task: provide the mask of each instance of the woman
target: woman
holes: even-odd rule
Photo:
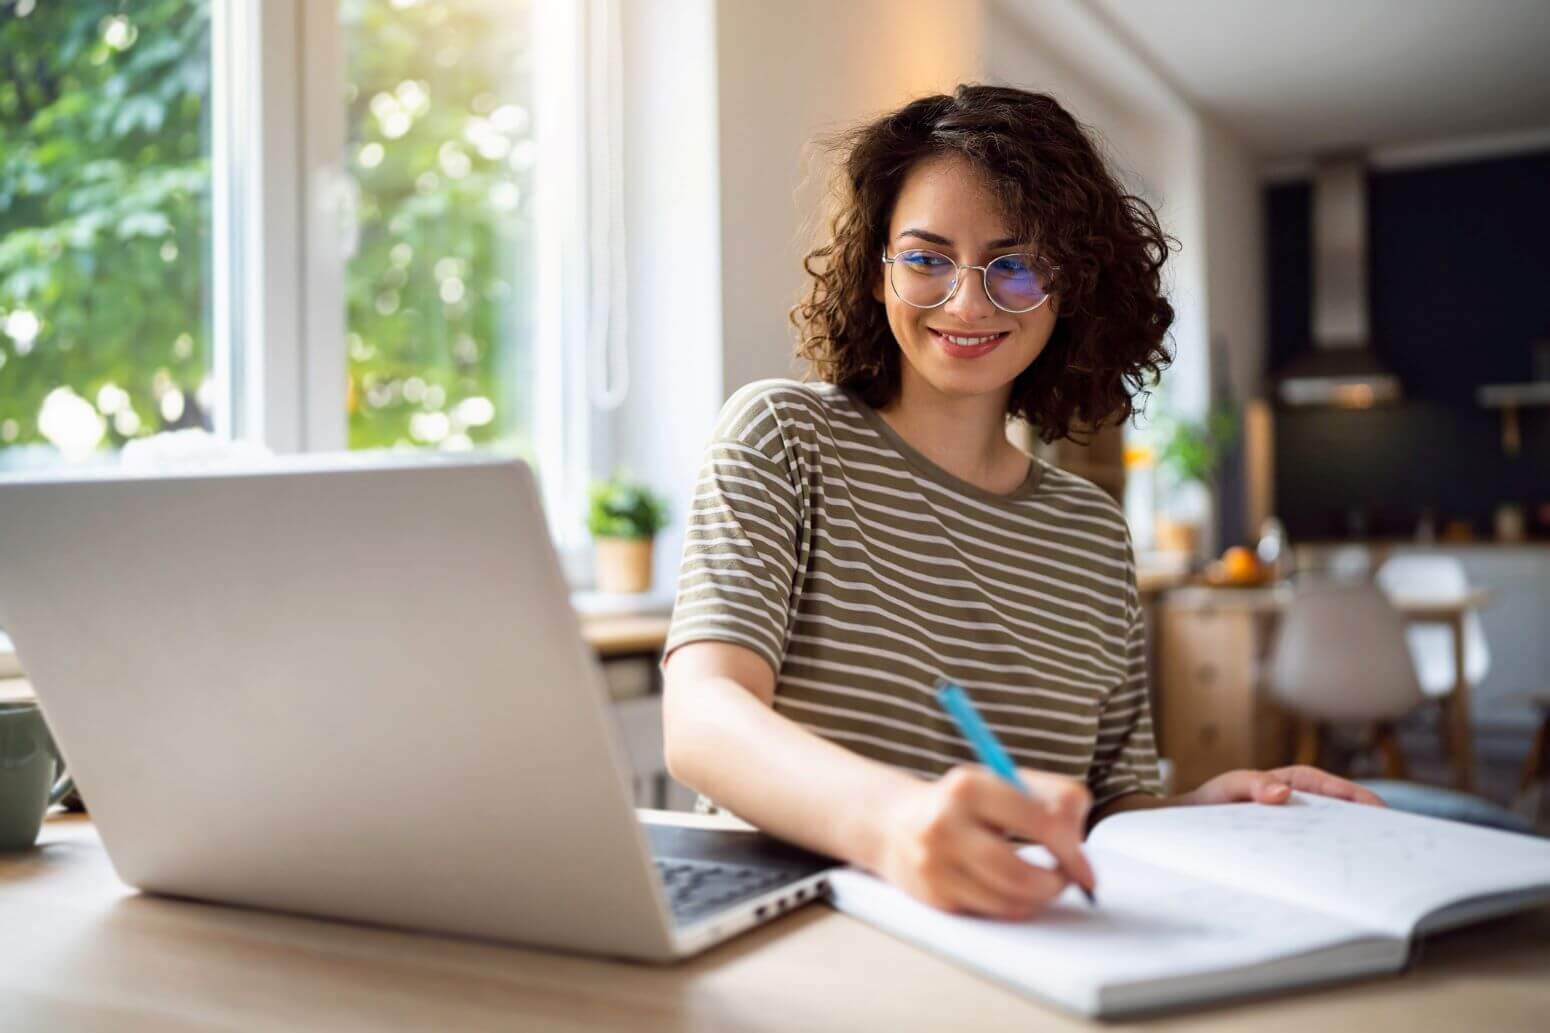
[[[1088,481],[1028,457],[1006,440],[1007,419],[1022,416],[1048,441],[1132,415],[1134,398],[1169,362],[1163,341],[1174,314],[1159,289],[1168,242],[1146,202],[1124,193],[1079,124],[1050,97],[1001,87],[961,86],[950,96],[928,96],[852,132],[843,142],[841,204],[829,242],[808,255],[809,292],[792,315],[818,382],[766,381],[746,386],[727,402],[713,436],[694,500],[665,663],[667,760],[675,777],[771,833],[864,866],[939,908],[1009,918],[1029,916],[1074,880],[1091,890],[1094,877],[1079,848],[1087,828],[1108,814],[1141,807],[1236,801],[1283,802],[1293,788],[1376,803],[1368,791],[1309,767],[1229,772],[1180,797],[1161,797],[1145,684],[1144,635],[1128,531],[1118,506]],[[963,683],[1018,764],[1027,796],[981,768],[932,697],[938,676]],[[1051,871],[1019,861],[1008,835],[1045,844],[1061,864]]]

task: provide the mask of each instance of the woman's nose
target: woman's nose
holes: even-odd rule
[[[986,295],[984,278],[980,270],[970,268],[961,272],[959,282],[953,294],[944,307],[949,313],[966,322],[982,320],[995,314],[996,308]]]

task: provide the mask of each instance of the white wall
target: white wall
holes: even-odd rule
[[[671,527],[658,539],[654,565],[656,591],[670,591],[676,580],[682,544],[682,528],[707,435],[723,402],[719,151],[717,121],[716,10],[715,0],[632,0],[623,7],[625,189],[628,289],[627,341],[631,359],[631,389],[616,421],[613,451],[619,462],[669,498]]]
[[[811,145],[815,137],[889,110],[923,94],[948,91],[959,82],[981,78],[982,3],[933,0],[783,0],[734,0],[717,5],[720,123],[723,358],[723,389],[728,393],[753,379],[796,374],[788,313],[804,286],[801,262],[811,240],[829,166]]]
[[[1226,363],[1226,385],[1238,403],[1259,395],[1266,361],[1265,234],[1262,188],[1256,158],[1242,142],[1210,118],[1201,118],[1201,150],[1202,195],[1205,199],[1205,241],[1209,338],[1226,349],[1215,353],[1215,361]]]

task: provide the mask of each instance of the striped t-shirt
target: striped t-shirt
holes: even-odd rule
[[[706,454],[694,496],[666,653],[697,639],[745,645],[765,658],[776,673],[776,712],[857,753],[932,778],[975,757],[933,698],[938,676],[961,683],[1018,764],[1087,780],[1097,806],[1128,792],[1160,792],[1146,686],[1144,633],[1127,526],[1115,502],[1089,481],[1035,459],[1027,479],[1010,495],[997,495],[962,481],[926,459],[855,395],[833,385],[769,379],[743,387],[726,403]]]

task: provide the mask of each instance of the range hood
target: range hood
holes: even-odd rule
[[[1325,156],[1315,162],[1312,205],[1313,278],[1312,349],[1281,367],[1274,375],[1278,397],[1287,405],[1363,408],[1400,399],[1400,380],[1379,361],[1370,346],[1367,283],[1368,246],[1367,233],[1366,162],[1358,155]]]

